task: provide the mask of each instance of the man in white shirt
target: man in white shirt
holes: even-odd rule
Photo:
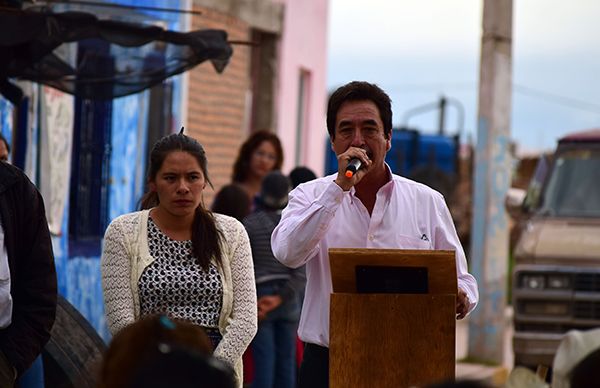
[[[335,91],[328,100],[327,125],[332,147],[338,157],[338,173],[300,185],[290,193],[290,199],[279,224],[272,234],[272,247],[276,258],[286,265],[294,268],[306,264],[307,285],[298,334],[306,344],[299,376],[299,388],[313,388],[328,387],[329,303],[332,289],[328,255],[328,248],[383,248],[455,250],[458,282],[456,313],[458,319],[462,319],[476,306],[478,298],[477,282],[468,272],[466,258],[444,199],[441,194],[424,185],[393,174],[384,159],[391,146],[392,126],[391,101],[385,92],[375,85],[364,82],[351,82]],[[361,166],[352,176],[346,176],[346,168],[352,159],[359,159]]]

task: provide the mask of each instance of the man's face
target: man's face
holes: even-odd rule
[[[0,161],[7,162],[8,162],[8,158],[9,152],[8,154],[8,149],[4,141],[0,141]]]
[[[375,104],[369,100],[362,100],[358,101],[348,101],[343,103],[340,107],[337,113],[335,127],[335,137],[331,140],[332,148],[337,155],[344,153],[350,146],[365,149],[373,164],[374,169],[384,168],[385,155],[391,146],[391,138],[386,138],[384,132],[384,127],[381,119],[379,110]]]

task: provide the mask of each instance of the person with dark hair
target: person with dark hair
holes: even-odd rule
[[[0,161],[3,161],[7,163],[10,152],[10,146],[6,138],[0,133]]]
[[[51,239],[45,214],[43,198],[34,185],[20,169],[2,161],[0,165],[0,387],[14,387],[16,378],[21,377],[41,353],[51,334],[51,330],[55,320],[57,300],[57,281]]]
[[[253,132],[241,146],[236,160],[233,167],[232,182],[240,184],[246,191],[251,201],[254,201],[260,190],[263,178],[271,171],[281,169],[283,162],[283,151],[280,140],[275,133],[266,130]]]
[[[164,315],[148,315],[120,330],[112,339],[101,363],[96,388],[168,388],[172,387],[183,388],[232,388],[236,387],[234,371],[229,365],[213,357],[213,350],[210,339],[201,327],[183,320],[171,319]]]
[[[296,188],[299,184],[307,182],[313,180],[317,178],[316,174],[310,169],[304,166],[297,166],[289,173],[289,177],[291,181],[292,185],[292,189]]]
[[[247,234],[242,224],[233,218],[206,210],[202,203],[202,192],[209,181],[206,156],[202,146],[192,138],[180,133],[164,137],[155,144],[150,155],[148,179],[149,190],[142,200],[142,211],[122,215],[111,222],[106,231],[101,261],[103,290],[108,326],[112,333],[116,333],[139,318],[151,314],[164,314],[170,317],[188,320],[204,328],[213,342],[216,357],[229,363],[235,370],[238,383],[241,387],[242,366],[240,358],[256,333],[257,324],[256,307],[256,293],[250,246]]]
[[[230,216],[235,218],[240,222],[249,214],[251,206],[251,202],[245,189],[240,185],[236,183],[232,183],[224,186],[218,191],[213,200],[213,203],[211,209],[214,213],[218,213]]]
[[[391,146],[392,126],[391,102],[387,94],[374,84],[354,81],[341,87],[330,96],[327,112],[327,124],[331,145],[338,158],[338,172],[300,185],[290,193],[290,202],[283,211],[281,220],[272,235],[272,247],[275,257],[285,265],[296,268],[306,264],[307,286],[299,326],[299,336],[306,344],[299,374],[299,386],[312,388],[327,387],[329,378],[329,305],[332,287],[328,256],[328,248],[357,248],[454,250],[456,254],[456,274],[458,282],[456,313],[458,319],[464,318],[476,305],[478,298],[477,281],[468,271],[465,255],[443,196],[427,186],[393,174],[384,159]],[[351,163],[355,169],[346,169]]]
[[[588,330],[570,330],[563,337],[557,349],[553,360],[552,369],[552,388],[580,388],[597,387],[600,380],[600,328],[595,328]]]
[[[296,379],[296,331],[300,312],[299,295],[304,287],[305,281],[304,268],[292,269],[283,265],[274,258],[271,246],[271,235],[281,216],[281,210],[286,206],[289,192],[291,188],[289,179],[278,171],[273,171],[264,178],[261,191],[257,203],[257,209],[242,221],[249,235],[253,258],[258,300],[258,331],[250,347],[252,353],[255,373],[251,388],[294,388]]]

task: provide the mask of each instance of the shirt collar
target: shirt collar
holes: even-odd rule
[[[385,163],[385,166],[387,174],[387,182],[383,186],[379,188],[377,194],[381,193],[385,195],[386,199],[390,198],[394,185],[393,173],[392,173],[391,169],[387,163]],[[356,191],[354,185],[349,191],[351,201],[353,201],[355,197],[355,193]]]

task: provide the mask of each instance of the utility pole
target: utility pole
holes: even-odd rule
[[[512,64],[512,0],[484,0],[483,15],[483,33],[481,44],[478,124],[475,171],[471,256],[471,271],[478,281],[480,296],[479,305],[469,319],[469,340],[468,353],[470,358],[502,364],[504,355],[503,339],[506,328],[504,312],[506,306],[507,264],[509,255],[508,232],[508,220],[504,205],[504,199],[510,184],[510,131]]]
[[[445,129],[445,109],[447,101],[445,97],[441,95],[439,102],[439,120],[438,131],[439,135],[444,135]]]

